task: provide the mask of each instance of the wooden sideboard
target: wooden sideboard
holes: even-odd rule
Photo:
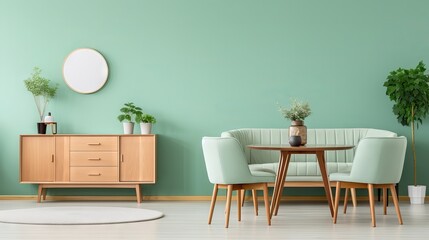
[[[156,135],[70,135],[61,134],[57,135],[20,135],[20,183],[39,184],[37,202],[46,199],[47,188],[136,188],[137,202],[141,202],[140,184],[154,184],[156,177]]]

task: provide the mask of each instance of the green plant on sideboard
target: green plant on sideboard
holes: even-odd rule
[[[388,75],[387,80],[384,84],[386,88],[386,94],[391,100],[395,102],[393,106],[393,112],[397,117],[398,122],[404,126],[411,126],[412,146],[414,169],[414,186],[417,186],[417,164],[415,144],[415,128],[419,126],[428,113],[429,109],[429,76],[425,74],[426,69],[424,64],[421,60],[415,68],[407,69],[399,68]]]
[[[58,88],[58,84],[54,85],[50,85],[50,80],[45,78],[41,76],[41,69],[37,67],[34,67],[33,72],[29,78],[24,81],[26,87],[28,91],[30,91],[33,95],[37,108],[40,118],[41,123],[43,120],[45,110],[48,103],[56,94]]]
[[[125,103],[124,105],[125,106],[120,109],[121,114],[117,117],[120,122],[127,121],[132,123],[134,119],[136,122],[137,117],[143,114],[142,109],[139,107],[134,105],[134,103],[130,102],[129,103]]]
[[[156,122],[156,118],[153,116],[149,114],[141,114],[136,117],[136,122],[139,123],[148,123],[155,124]]]

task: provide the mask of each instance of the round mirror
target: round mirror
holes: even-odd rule
[[[80,48],[82,49],[77,49],[70,53],[65,60],[63,67],[63,76],[66,83],[71,89],[77,92],[86,94],[95,92],[102,88],[106,82],[108,77],[108,68],[107,63],[104,57],[97,51],[93,49],[85,48]]]

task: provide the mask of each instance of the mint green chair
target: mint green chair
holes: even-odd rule
[[[231,202],[233,189],[237,191],[238,221],[241,221],[241,190],[263,190],[263,193],[268,225],[271,225],[270,212],[268,198],[268,189],[267,182],[275,182],[275,174],[263,171],[250,171],[243,151],[238,141],[235,138],[207,137],[202,138],[202,145],[205,163],[210,183],[211,181],[214,185],[208,221],[208,224],[211,224],[214,207],[216,202],[217,194],[219,188],[227,188],[227,196],[225,216],[225,227],[228,228]]]
[[[372,221],[372,227],[376,226],[374,203],[374,197],[373,188],[379,188],[383,189],[384,197],[383,196],[384,214],[386,213],[387,188],[390,188],[398,219],[399,224],[403,224],[395,188],[395,184],[399,182],[402,174],[403,167],[407,143],[406,137],[369,137],[361,139],[356,150],[351,171],[349,174],[341,173],[334,173],[330,175],[330,181],[336,181],[336,193],[334,207],[334,217],[333,222],[336,223],[338,212],[338,207],[341,188],[367,188],[369,193],[369,198],[370,210]]]

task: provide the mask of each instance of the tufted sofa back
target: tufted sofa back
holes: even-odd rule
[[[279,151],[257,150],[248,148],[247,145],[262,144],[288,144],[288,129],[275,129],[249,128],[247,129],[239,129],[226,131],[221,134],[222,137],[234,137],[240,142],[246,157],[248,164],[257,165],[268,168],[273,168],[269,170],[275,171],[279,158]],[[346,128],[342,129],[307,129],[307,145],[318,144],[336,144],[357,145],[360,140],[365,137],[397,137],[396,133],[384,130],[365,128]],[[320,171],[314,154],[300,154],[298,155],[292,155],[288,170],[288,176],[320,176]],[[350,172],[353,160],[355,149],[340,151],[326,151],[325,156],[328,173],[341,172]]]

